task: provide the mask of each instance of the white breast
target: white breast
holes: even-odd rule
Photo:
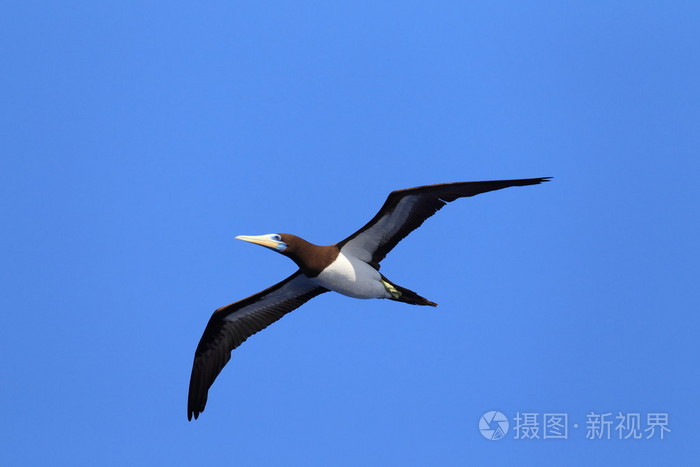
[[[382,284],[379,272],[366,263],[352,256],[347,256],[341,251],[335,261],[321,272],[315,279],[317,283],[330,290],[355,298],[388,298],[391,296]]]

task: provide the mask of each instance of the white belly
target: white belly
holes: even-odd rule
[[[388,298],[392,296],[386,289],[381,282],[381,276],[379,272],[366,263],[352,256],[346,256],[341,252],[333,263],[322,271],[315,279],[318,284],[330,290],[355,298]]]

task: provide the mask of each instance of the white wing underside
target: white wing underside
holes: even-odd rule
[[[394,236],[405,223],[413,207],[418,200],[419,195],[408,195],[401,199],[394,208],[370,227],[359,234],[350,240],[342,247],[341,252],[348,256],[353,256],[366,262],[370,262],[375,251],[384,243]]]

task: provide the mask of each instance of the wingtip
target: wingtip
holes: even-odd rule
[[[536,178],[532,178],[512,180],[504,180],[504,182],[509,182],[512,184],[508,186],[529,186],[551,181],[554,177],[538,177]]]
[[[521,181],[524,182],[523,185],[534,185],[543,183],[551,181],[554,177],[539,177],[537,178],[525,179]]]

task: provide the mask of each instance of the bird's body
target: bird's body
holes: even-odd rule
[[[323,246],[314,245],[299,237],[289,234],[271,234],[255,236],[240,236],[236,238],[264,246],[289,257],[298,265],[299,270],[278,284],[247,298],[218,309],[212,315],[196,350],[192,371],[188,401],[188,419],[195,418],[204,410],[209,388],[230,357],[230,353],[251,335],[263,329],[312,298],[325,292],[332,291],[351,297],[364,299],[381,298],[417,305],[437,306],[436,304],[403,287],[396,285],[379,272],[379,263],[397,243],[447,203],[456,199],[512,186],[536,185],[549,178],[530,179],[451,183],[425,186],[392,192],[378,213],[366,225],[346,239],[333,245]]]
[[[329,290],[354,298],[366,299],[377,298],[391,298],[391,294],[381,282],[382,277],[379,271],[357,257],[345,253],[341,250],[335,260],[322,271],[314,280],[321,286]]]

